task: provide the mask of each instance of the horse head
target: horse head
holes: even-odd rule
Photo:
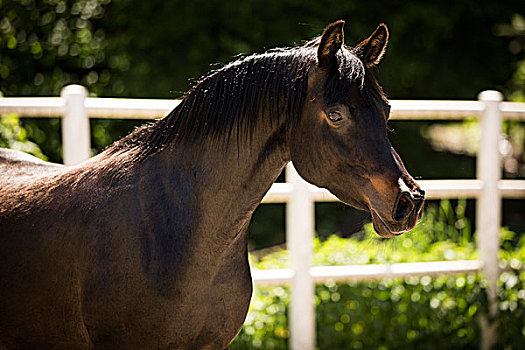
[[[318,186],[327,188],[343,202],[371,213],[375,232],[384,237],[391,237],[411,230],[420,218],[424,200],[424,192],[407,171],[387,137],[387,123],[390,111],[388,101],[374,78],[370,69],[379,63],[385,51],[389,34],[385,24],[380,24],[371,36],[353,48],[346,47],[343,42],[343,20],[328,25],[321,37],[306,45],[317,47],[316,59],[309,72],[307,93],[302,112],[302,116],[291,132],[290,154],[296,169],[303,178]]]

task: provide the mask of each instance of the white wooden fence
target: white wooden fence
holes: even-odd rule
[[[375,279],[421,275],[451,274],[463,272],[483,271],[489,283],[489,296],[492,315],[497,312],[495,290],[499,273],[497,255],[499,247],[499,231],[501,220],[501,198],[525,198],[525,180],[500,180],[501,164],[499,149],[502,119],[525,120],[525,103],[502,102],[502,95],[496,91],[485,91],[480,93],[478,101],[390,101],[392,106],[391,119],[420,120],[458,120],[475,117],[481,120],[481,142],[477,159],[477,178],[469,180],[422,180],[417,182],[426,191],[428,199],[451,198],[474,198],[478,200],[476,220],[477,234],[477,245],[480,252],[480,261],[451,261],[381,265],[311,267],[314,226],[314,202],[337,201],[335,197],[327,191],[305,183],[290,165],[286,168],[286,182],[274,184],[263,200],[263,203],[286,203],[286,236],[290,257],[289,269],[269,270],[252,270],[254,285],[291,284],[290,327],[290,347],[295,350],[315,349],[314,283],[318,282]],[[0,114],[12,112],[20,116],[37,117],[62,117],[63,156],[65,165],[73,165],[81,162],[90,157],[90,139],[89,118],[150,119],[163,117],[178,104],[178,100],[157,100],[94,98],[87,97],[87,91],[83,86],[72,85],[64,88],[60,97],[32,98],[0,98]],[[494,328],[484,327],[482,349],[489,349],[496,339]]]

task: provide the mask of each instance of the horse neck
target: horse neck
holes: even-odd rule
[[[277,178],[289,159],[286,143],[286,129],[285,125],[264,125],[261,121],[250,139],[232,136],[230,142],[205,138],[194,142],[174,143],[150,159],[144,167],[143,173],[152,180],[150,190],[162,180],[161,191],[169,192],[177,202],[194,208],[199,214],[198,223],[205,228],[213,228],[226,234],[230,232],[235,235],[247,227],[251,215],[271,185]],[[265,121],[270,118],[260,118]],[[231,237],[224,237],[227,241]]]

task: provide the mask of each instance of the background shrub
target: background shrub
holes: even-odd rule
[[[478,273],[435,277],[423,276],[360,282],[318,284],[315,289],[317,342],[318,349],[477,349],[481,340],[481,333],[478,318],[487,313],[486,283]],[[339,265],[477,259],[477,252],[470,238],[469,223],[455,207],[444,201],[428,209],[423,220],[411,234],[406,234],[393,240],[376,239],[371,225],[365,226],[365,231],[360,238],[341,238],[334,235],[323,242],[315,240],[314,265]],[[525,273],[521,271],[525,255],[525,235],[517,241],[514,233],[503,229],[501,233],[503,240],[500,255],[503,272],[500,277],[497,291],[499,307],[499,313],[495,322],[499,323],[498,349],[520,349],[525,335],[525,291],[524,287]],[[289,337],[287,315],[290,296],[288,286],[256,288],[244,327],[230,349],[287,349]],[[262,269],[288,267],[288,255],[285,249],[263,257],[259,262],[252,258],[252,267]]]

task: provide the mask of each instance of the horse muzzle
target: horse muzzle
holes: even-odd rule
[[[421,217],[423,208],[425,192],[418,186],[411,190],[405,189],[400,190],[395,201],[390,217],[381,216],[377,211],[373,209],[371,210],[373,223],[375,231],[382,237],[394,237],[413,229]]]

